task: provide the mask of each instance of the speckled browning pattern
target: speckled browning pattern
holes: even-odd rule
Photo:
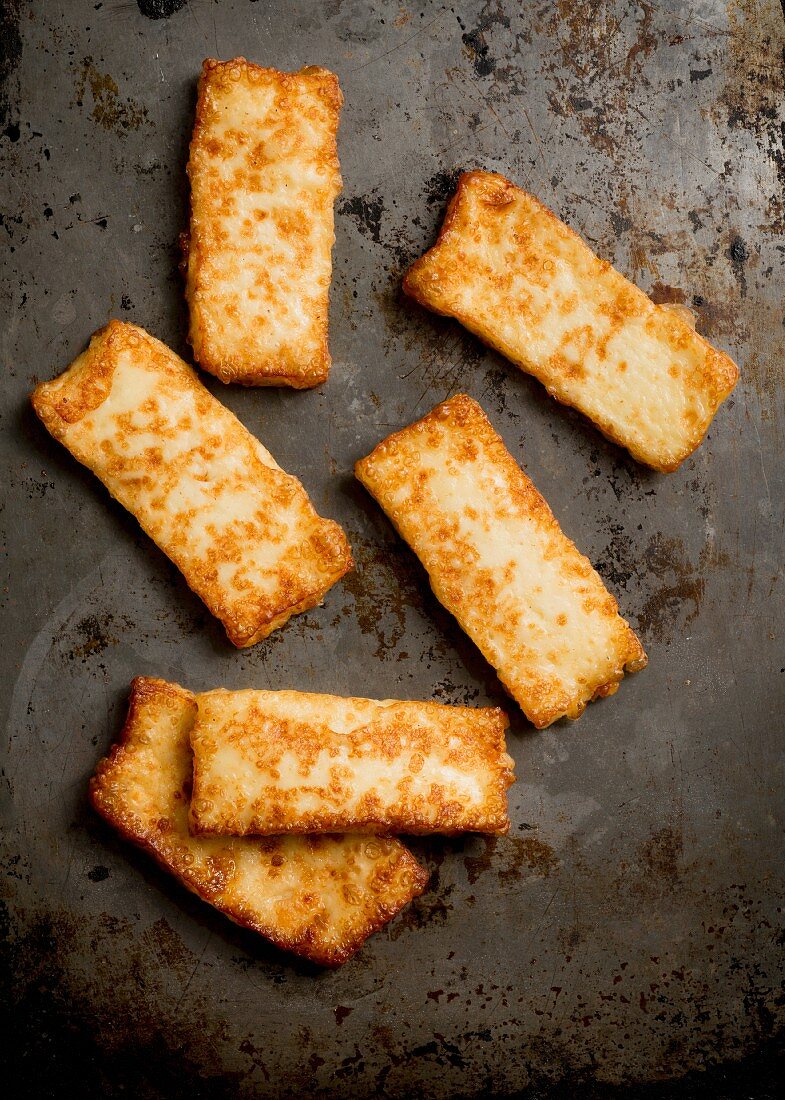
[[[364,941],[426,887],[427,874],[399,841],[366,836],[274,837],[263,840],[191,837],[187,826],[192,764],[189,734],[197,713],[197,696],[179,686],[158,679],[138,678],[133,682],[126,724],[110,755],[100,763],[90,785],[91,804],[126,837],[144,848],[188,888],[237,923],[261,933],[278,946],[330,967],[341,964],[357,951]]]
[[[289,691],[217,691],[199,695],[198,715],[190,736],[194,755],[194,789],[191,807],[191,825],[195,832],[233,835],[363,831],[417,834],[472,832],[505,833],[509,828],[506,792],[513,780],[513,762],[505,747],[506,715],[498,708],[453,707],[423,702],[346,698]]]
[[[281,470],[267,450],[199,382],[194,371],[158,341],[134,325],[114,321],[94,335],[89,347],[59,378],[38,386],[32,396],[33,407],[50,432],[102,480],[112,494],[128,509],[176,565],[213,614],[223,622],[231,641],[240,647],[254,644],[299,612],[318,604],[328,589],[351,567],[350,549],[338,524],[317,516],[299,480]]]
[[[616,603],[591,565],[563,533],[549,507],[507,450],[476,401],[461,394],[438,406],[423,419],[388,438],[356,466],[357,476],[374,496],[426,567],[435,593],[497,670],[503,683],[538,729],[564,717],[578,718],[590,700],[615,693],[625,672],[644,668],[647,658],[636,635],[619,615]]]
[[[190,309],[190,340],[197,363],[226,382],[307,388],[324,382],[329,372],[328,305],[333,240],[333,202],[341,186],[336,137],[342,98],[336,75],[323,68],[311,67],[287,74],[237,58],[223,63],[209,58],[203,64],[188,171],[191,187],[190,233],[183,238],[186,295]]]
[[[655,304],[606,261],[599,259],[578,236],[539,201],[498,174],[476,171],[461,174],[435,246],[411,266],[404,280],[404,291],[432,310],[455,317],[479,337],[545,384],[552,396],[588,415],[608,438],[628,448],[636,459],[662,472],[675,470],[700,444],[718,408],[737,383],[738,369],[729,357],[705,342],[682,312]]]

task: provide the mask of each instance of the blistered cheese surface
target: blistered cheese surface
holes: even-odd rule
[[[262,839],[190,836],[188,825],[188,806],[192,769],[189,735],[198,709],[195,695],[176,685],[144,677],[134,681],[126,725],[116,746],[98,768],[91,784],[91,799],[95,808],[126,836],[149,851],[187,887],[235,921],[259,932],[277,945],[320,963],[335,965],[345,961],[368,937],[425,888],[427,874],[397,840],[365,836],[279,837]]]
[[[618,613],[616,602],[588,561],[565,536],[543,498],[506,449],[477,403],[464,394],[439,405],[427,417],[390,437],[356,465],[356,473],[424,564],[434,591],[496,669],[503,683],[536,727],[544,727],[562,716],[577,717],[592,698],[613,692],[626,671],[643,667],[647,659],[635,634]]]
[[[739,372],[731,359],[698,335],[683,314],[656,305],[607,262],[602,260],[571,230],[535,198],[498,175],[476,171],[461,176],[436,245],[410,268],[403,285],[407,292],[429,308],[454,317],[521,368],[537,377],[557,399],[582,411],[611,439],[628,448],[635,458],[661,471],[672,471],[700,444],[720,404],[734,388]]]
[[[136,326],[112,321],[62,376],[36,388],[33,405],[50,432],[97,475],[183,573],[189,584],[224,624],[231,640],[240,647],[259,640],[297,611],[318,604],[326,591],[352,565],[348,545],[339,525],[317,516],[300,481],[282,471],[267,450],[200,384],[193,370],[162,344]]]
[[[505,751],[506,716],[499,709],[454,707],[430,703],[352,699],[287,691],[217,691],[199,695],[199,711],[191,736],[194,753],[194,788],[190,820],[195,831],[243,835],[344,830],[454,833],[469,830],[498,833],[508,831],[506,789],[512,781],[512,760]]]
[[[322,383],[328,375],[328,304],[334,224],[333,204],[341,183],[336,147],[337,123],[342,100],[337,78],[327,70],[311,67],[294,74],[263,68],[239,58],[226,62],[205,60],[199,86],[197,110],[188,170],[191,186],[191,219],[185,259],[186,293],[190,308],[190,338],[198,364],[226,381],[306,387]]]

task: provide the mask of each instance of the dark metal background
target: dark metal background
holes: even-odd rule
[[[774,1088],[783,1023],[783,745],[785,741],[783,271],[783,12],[774,0],[516,3],[176,2],[4,2],[2,24],[4,202],[3,464],[8,492],[3,520],[11,561],[4,601],[6,878],[15,1060],[26,1075],[25,1096],[79,1085],[83,1094],[186,1095],[472,1096],[548,1090],[606,1096],[610,1083],[655,1081],[758,1053],[740,1069],[703,1078],[712,1097]],[[383,437],[460,389],[477,397],[580,547],[598,566],[649,649],[650,667],[579,720],[536,735],[512,706],[510,746],[518,766],[509,839],[418,842],[433,871],[431,890],[338,973],[316,972],[271,950],[190,897],[96,820],[86,807],[86,778],[119,730],[131,676],[157,673],[195,688],[251,686],[507,704],[492,672],[432,596],[419,566],[351,476],[352,463]],[[331,316],[332,378],[319,392],[251,391],[205,381],[348,531],[359,567],[317,608],[247,652],[238,652],[128,515],[39,427],[26,400],[34,382],[57,374],[111,315],[135,320],[186,356],[186,320],[175,243],[185,219],[184,169],[200,62],[240,54],[283,70],[320,62],[339,73],[346,100],[339,139],[345,190],[339,200]],[[458,167],[500,169],[538,195],[655,298],[691,303],[704,333],[738,360],[743,378],[696,455],[674,476],[649,474],[463,330],[400,299],[400,272],[432,241]]]

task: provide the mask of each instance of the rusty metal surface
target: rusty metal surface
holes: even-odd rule
[[[87,1094],[333,1096],[619,1094],[614,1087],[692,1074],[683,1086],[634,1095],[775,1095],[783,1022],[783,746],[785,742],[783,273],[783,11],[774,0],[475,3],[235,2],[5,0],[2,16],[3,314],[5,533],[11,562],[3,596],[5,904],[16,1056],[32,1096],[78,1082]],[[194,900],[97,822],[85,803],[86,778],[119,729],[130,677],[155,673],[198,687],[253,685],[506,705],[495,676],[435,600],[413,558],[351,476],[352,462],[388,433],[460,389],[477,397],[580,547],[595,561],[649,649],[650,667],[574,724],[535,734],[514,709],[510,743],[520,778],[512,793],[510,838],[417,842],[433,873],[430,891],[338,973],[319,973],[278,954]],[[131,519],[37,424],[26,401],[34,381],[56,374],[110,315],[133,319],[187,355],[175,240],[185,221],[184,168],[200,60],[238,54],[285,69],[316,62],[338,71],[346,98],[340,135],[342,170],[331,313],[332,378],[316,393],[246,391],[205,380],[348,531],[359,567],[317,608],[246,653],[231,651],[220,629]],[[650,475],[459,327],[400,299],[400,271],[432,241],[457,168],[498,169],[532,190],[657,300],[687,302],[705,334],[739,360],[743,378],[698,453],[674,476]],[[747,1057],[741,1069],[693,1072]]]

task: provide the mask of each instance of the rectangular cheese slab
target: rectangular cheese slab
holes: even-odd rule
[[[363,836],[245,838],[196,838],[188,831],[188,793],[191,785],[192,761],[189,736],[197,711],[197,697],[177,685],[140,677],[133,682],[127,720],[118,741],[107,758],[100,763],[90,785],[91,804],[122,834],[143,848],[193,892],[237,923],[262,934],[277,946],[329,967],[343,963],[375,932],[424,889],[429,875],[397,840]]]
[[[91,469],[182,572],[189,585],[223,623],[232,642],[240,648],[258,642],[295,613],[313,607],[352,565],[349,547],[340,526],[317,515],[301,483],[281,469],[269,453],[199,381],[194,371],[155,338],[133,325],[113,321],[93,336],[88,349],[58,378],[38,386],[31,397],[34,409],[48,429],[78,460]]]
[[[194,784],[191,811],[191,829],[197,833],[264,834],[346,831],[422,833],[476,831],[502,834],[509,829],[506,792],[513,778],[513,762],[504,749],[507,718],[500,709],[455,707],[422,702],[346,698],[289,691],[218,691],[200,694],[198,715],[190,736],[194,755]]]
[[[336,137],[342,98],[336,75],[315,66],[291,74],[263,68],[238,58],[225,62],[206,59],[201,75],[188,171],[191,188],[190,232],[183,238],[186,295],[190,309],[190,338],[196,362],[225,382],[310,388],[326,381],[330,364],[328,348],[328,305],[334,225],[333,204],[341,186]]]
[[[734,361],[699,336],[683,313],[654,303],[606,261],[599,259],[586,244],[538,200],[499,175],[477,171],[462,174],[435,246],[411,266],[404,280],[404,290],[426,307],[456,319],[523,370],[537,377],[554,397],[586,414],[609,439],[626,447],[637,460],[663,472],[673,471],[699,446],[720,404],[732,391],[739,375]]]
[[[617,604],[589,562],[562,532],[548,505],[506,449],[475,400],[460,394],[438,406],[422,420],[389,437],[355,467],[357,477],[373,495],[425,566],[435,593],[496,669],[502,682],[533,724],[541,729],[562,717],[577,718],[592,699],[614,693],[626,670],[635,672],[646,664],[645,652],[633,631],[618,613]]]

